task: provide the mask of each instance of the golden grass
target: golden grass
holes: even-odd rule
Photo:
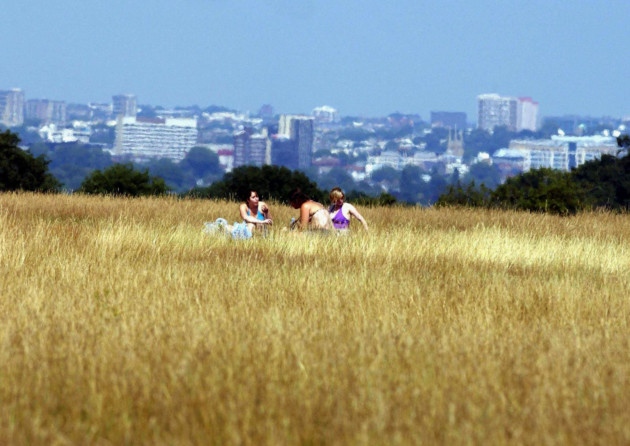
[[[485,210],[384,208],[360,209],[370,224],[369,234],[355,226],[351,237],[294,236],[279,229],[296,211],[276,204],[271,208],[277,224],[267,238],[239,241],[202,234],[203,222],[223,217],[236,221],[235,203],[161,198],[140,199],[3,193],[0,197],[0,444],[92,444],[96,445],[149,444],[630,444],[630,297],[630,216],[588,212],[571,218]]]

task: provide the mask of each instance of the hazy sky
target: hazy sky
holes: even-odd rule
[[[140,104],[164,105],[220,105],[244,111],[257,111],[262,104],[272,104],[276,113],[310,113],[315,106],[331,105],[345,116],[383,116],[393,112],[416,113],[428,120],[431,111],[465,111],[471,121],[476,119],[476,95],[495,92],[506,96],[529,96],[540,103],[541,115],[573,114],[622,117],[630,114],[630,59],[627,53],[630,11],[629,0],[458,0],[107,0],[4,0],[0,12],[0,89],[23,88],[27,99],[50,99],[71,102],[110,102],[113,94],[135,93]]]

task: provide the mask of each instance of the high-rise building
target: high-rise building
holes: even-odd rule
[[[117,122],[114,155],[125,157],[140,161],[153,158],[168,158],[174,161],[179,161],[183,159],[191,148],[197,144],[197,121],[193,118],[146,118],[124,117],[119,115]]]
[[[539,106],[538,102],[534,101],[529,97],[518,97],[517,120],[517,126],[516,131],[526,130],[535,131],[538,129],[538,110]]]
[[[478,128],[491,132],[496,128],[494,127],[505,126],[512,131],[516,131],[517,125],[517,116],[518,100],[514,97],[503,97],[496,94],[482,94],[477,97],[478,105]]]
[[[20,89],[11,89],[13,90],[0,91],[0,123],[8,127],[19,126],[24,123],[24,115],[25,97],[24,92]]]
[[[306,169],[310,167],[312,158],[314,135],[314,118],[300,115],[281,115],[279,122],[278,135],[288,137],[294,144],[295,150],[297,151],[298,169]]]
[[[310,168],[312,160],[314,135],[313,130],[313,119],[294,119],[291,125],[291,134],[294,135],[292,139],[296,140],[298,159],[298,169],[305,169]]]
[[[253,129],[248,127],[234,134],[234,157],[233,166],[238,167],[248,165],[248,143],[250,135],[253,134]]]
[[[477,97],[478,105],[478,128],[492,132],[495,127],[504,126],[511,131],[529,130],[534,131],[538,129],[538,112],[539,104],[528,97],[504,97],[497,94],[484,94]]]
[[[32,121],[36,121],[42,124],[53,124],[64,125],[66,122],[66,103],[63,101],[55,101],[43,99],[34,99],[26,101],[25,114],[25,119]]]
[[[260,167],[266,164],[271,164],[271,142],[266,128],[262,129],[261,133],[254,133],[254,129],[250,127],[246,128],[234,134],[234,167],[238,167],[246,165],[256,166]]]
[[[112,108],[114,117],[116,118],[121,115],[125,117],[137,117],[137,99],[135,95],[129,94],[121,94],[113,96],[113,104]]]
[[[272,155],[271,160],[273,165],[286,167],[293,171],[298,169],[298,155],[294,140],[293,142],[288,136],[276,134],[272,136],[272,148],[271,153]]]

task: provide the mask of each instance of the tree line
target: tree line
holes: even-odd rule
[[[620,148],[619,154],[626,152],[624,156],[603,155],[598,159],[587,162],[569,172],[565,172],[546,168],[534,169],[510,178],[493,190],[488,188],[483,184],[477,185],[473,182],[465,184],[459,182],[451,186],[438,200],[436,205],[441,206],[449,205],[523,210],[535,212],[546,212],[564,215],[574,214],[581,210],[592,209],[604,209],[616,211],[626,211],[630,209],[630,155],[628,151],[630,144],[630,136],[624,135],[617,138],[617,143]]]
[[[604,155],[599,159],[588,162],[568,172],[544,168],[532,170],[507,179],[505,183],[497,185],[494,178],[487,177],[489,186],[484,181],[477,183],[469,178],[457,179],[449,186],[443,178],[433,177],[432,182],[440,180],[445,184],[423,184],[420,173],[410,168],[403,171],[400,178],[401,191],[398,197],[388,193],[368,194],[346,185],[348,199],[362,205],[415,204],[441,188],[446,191],[438,196],[431,197],[437,206],[466,206],[510,209],[561,214],[573,214],[581,210],[599,208],[614,210],[628,210],[630,206],[630,136],[624,135],[616,139],[621,152],[626,152],[623,157]],[[264,198],[286,203],[291,192],[298,187],[314,199],[325,202],[329,193],[322,189],[304,173],[279,166],[244,166],[236,168],[220,177],[220,169],[216,155],[202,148],[195,148],[189,152],[180,169],[187,171],[189,188],[185,191],[175,192],[161,176],[152,174],[148,168],[138,169],[130,163],[122,164],[113,163],[102,151],[84,152],[83,156],[91,156],[102,169],[91,169],[74,191],[81,193],[140,196],[176,193],[183,197],[237,200],[247,195],[250,189],[255,189]],[[45,153],[32,153],[19,148],[20,136],[8,130],[0,134],[0,191],[19,190],[49,192],[59,192],[63,185],[49,169],[50,162]],[[58,164],[56,168],[70,169],[80,154],[77,148],[67,148],[55,151],[54,157],[65,159],[64,164]],[[203,187],[194,185],[199,178],[205,178],[211,185]],[[387,171],[378,174],[376,180],[387,181]],[[157,160],[151,166],[161,166]]]

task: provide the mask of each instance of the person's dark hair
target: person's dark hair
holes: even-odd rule
[[[299,189],[296,189],[291,195],[290,199],[290,203],[295,205],[300,206],[305,202],[311,199]]]
[[[239,199],[244,202],[247,203],[252,193],[256,193],[260,200],[260,196],[256,190],[248,190],[246,191],[242,191],[240,196]]]

